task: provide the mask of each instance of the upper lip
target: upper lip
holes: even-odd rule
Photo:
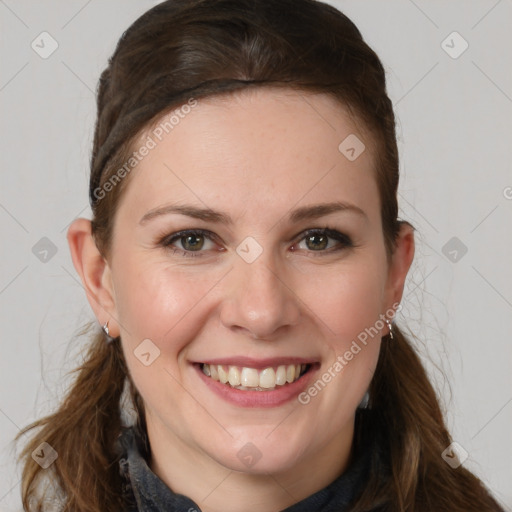
[[[233,366],[253,368],[258,369],[262,369],[270,367],[277,367],[282,365],[303,364],[313,364],[317,362],[314,358],[290,357],[278,357],[258,359],[242,356],[238,357],[217,358],[197,361],[198,364],[221,365],[224,366]]]

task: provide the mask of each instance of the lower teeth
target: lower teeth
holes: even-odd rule
[[[255,387],[235,386],[230,386],[229,382],[225,384],[228,385],[234,389],[236,389],[246,391],[270,391],[274,390],[278,387],[282,387],[283,386],[278,386],[270,388]]]

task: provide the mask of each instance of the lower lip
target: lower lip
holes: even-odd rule
[[[233,388],[228,384],[224,384],[211,378],[206,376],[203,372],[200,365],[196,364],[195,368],[203,382],[215,393],[223,399],[231,403],[241,407],[255,408],[260,407],[265,408],[276,407],[290,401],[299,395],[307,386],[315,372],[316,368],[313,366],[308,372],[292,383],[279,386],[274,390],[266,391],[246,391]]]

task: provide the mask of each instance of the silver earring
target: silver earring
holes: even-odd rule
[[[115,338],[114,338],[109,335],[108,320],[102,327],[103,330],[105,335],[106,341],[107,343],[111,343]]]
[[[391,322],[387,319],[385,319],[386,322],[389,329],[389,336],[391,340],[394,339],[393,330],[392,331],[392,326]]]
[[[362,400],[358,406],[359,409],[365,409],[369,408],[369,392],[367,391],[364,396]]]

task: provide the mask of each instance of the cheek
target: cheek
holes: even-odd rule
[[[378,263],[370,261],[368,264],[348,266],[333,274],[317,275],[312,286],[312,291],[308,301],[328,332],[328,337],[343,345],[349,340],[356,338],[361,331],[375,324],[383,310],[385,283],[383,278],[384,274]]]
[[[314,288],[315,292],[308,301],[314,305],[313,309],[324,327],[325,338],[324,353],[326,357],[326,363],[321,371],[329,373],[325,378],[333,381],[331,398],[338,401],[341,396],[350,397],[353,402],[351,406],[355,407],[364,394],[373,375],[377,363],[384,324],[379,315],[385,312],[384,307],[385,274],[381,261],[376,259],[348,266],[334,276],[324,276]],[[335,407],[328,399],[324,404]]]
[[[183,402],[183,379],[181,361],[190,342],[200,335],[200,330],[204,328],[205,307],[208,303],[209,292],[222,277],[222,273],[218,271],[206,272],[187,272],[171,266],[157,257],[151,262],[141,256],[138,260],[125,260],[116,285],[116,303],[119,320],[121,324],[121,335],[124,353],[129,372],[150,413],[157,416],[180,405],[182,414],[186,413],[185,407],[191,406]],[[179,415],[165,418],[165,423],[172,425],[175,431],[181,431],[186,436],[184,424]],[[145,362],[141,354],[150,353]],[[198,414],[198,410],[192,410],[193,414]],[[147,345],[148,338],[153,345]],[[143,352],[139,347],[146,347]]]
[[[116,306],[121,328],[121,334],[125,347],[132,350],[145,339],[150,339],[161,350],[162,355],[179,353],[188,340],[193,339],[200,326],[195,317],[201,308],[201,303],[221,276],[219,272],[185,272],[158,259],[146,262],[142,256],[139,260],[127,260],[116,285]]]

